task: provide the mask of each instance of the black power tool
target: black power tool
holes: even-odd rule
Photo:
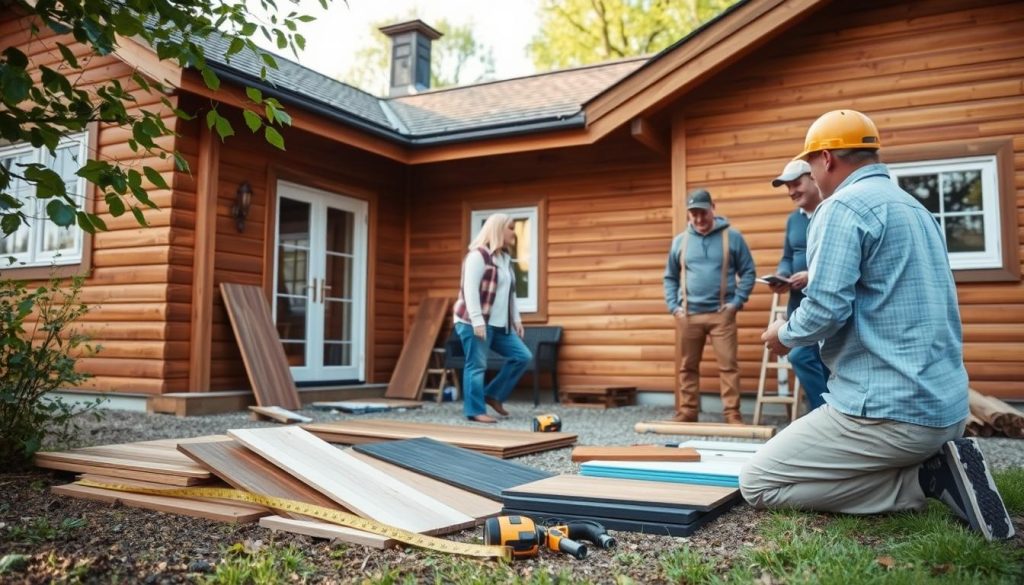
[[[511,548],[513,559],[535,557],[542,545],[552,551],[567,554],[577,559],[584,559],[589,552],[587,546],[569,537],[566,526],[554,526],[548,527],[538,526],[531,518],[524,516],[501,516],[487,519],[484,528],[484,539],[486,544],[491,545],[507,546]]]

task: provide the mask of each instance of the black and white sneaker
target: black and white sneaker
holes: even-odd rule
[[[1014,534],[1014,527],[997,489],[985,459],[974,438],[961,438],[946,443],[938,454],[922,463],[919,473],[919,481],[926,496],[938,499],[948,505],[954,513],[989,540],[1011,538]]]

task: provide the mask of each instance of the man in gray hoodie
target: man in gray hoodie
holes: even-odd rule
[[[726,218],[715,216],[715,207],[708,191],[699,188],[687,196],[688,227],[673,239],[664,273],[664,293],[669,312],[675,317],[682,339],[680,379],[676,389],[676,413],[674,420],[681,422],[697,422],[699,407],[699,366],[706,339],[710,338],[718,362],[724,419],[729,424],[744,424],[739,410],[740,400],[739,388],[740,376],[737,360],[737,335],[736,314],[748,299],[755,282],[755,263],[741,233],[730,227]]]

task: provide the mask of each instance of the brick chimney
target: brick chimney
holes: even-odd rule
[[[441,37],[441,33],[418,19],[382,27],[379,30],[390,38],[392,44],[388,96],[393,97],[417,93],[429,89],[430,85],[431,51],[431,42]]]

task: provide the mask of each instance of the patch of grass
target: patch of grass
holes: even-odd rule
[[[1024,468],[1013,468],[993,473],[993,477],[1005,504],[1011,515],[1017,516],[1024,515]]]
[[[675,550],[660,559],[661,569],[667,580],[673,583],[702,584],[709,583],[716,572],[715,563],[690,548],[688,544],[682,548]]]
[[[768,544],[744,552],[728,574],[704,582],[716,583],[758,580],[791,583],[876,583],[888,585],[983,583],[1003,584],[1020,583],[1024,576],[1024,552],[1004,542],[988,542],[959,523],[943,504],[935,503],[920,513],[906,513],[874,517],[837,516],[831,517],[789,511],[775,512],[764,521],[759,533]]]
[[[224,558],[215,567],[213,574],[205,577],[201,582],[211,585],[261,585],[293,582],[302,580],[314,572],[300,549],[292,546],[282,548],[273,546],[248,547],[238,542],[224,552]]]
[[[51,524],[50,520],[44,517],[39,517],[23,525],[13,525],[8,528],[8,537],[9,541],[37,544],[66,538],[75,531],[85,526],[86,522],[84,518],[65,518],[57,525]]]
[[[643,562],[643,557],[641,554],[634,552],[623,552],[615,555],[613,559],[617,565],[628,568],[640,566]]]

